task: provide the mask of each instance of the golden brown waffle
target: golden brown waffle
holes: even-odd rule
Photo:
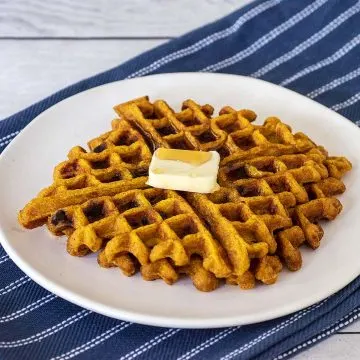
[[[266,155],[279,155],[297,153],[307,151],[317,146],[303,133],[292,134],[290,127],[284,124],[278,119],[274,117],[268,118],[262,126],[251,124],[256,118],[256,114],[250,110],[244,110],[236,111],[230,107],[225,107],[220,111],[219,116],[211,118],[214,109],[209,105],[201,106],[191,100],[184,101],[181,112],[177,113],[162,99],[151,103],[147,97],[142,97],[126,103],[120,104],[114,107],[115,111],[123,118],[130,122],[156,147],[160,147],[207,151],[212,150],[218,150],[221,156],[223,165],[236,160],[245,159]],[[122,122],[120,121],[112,123],[115,127]]]
[[[48,223],[49,230],[58,235],[63,234],[70,235],[67,244],[68,252],[72,255],[80,256],[85,255],[89,252],[96,252],[102,249],[99,262],[103,267],[116,266],[121,268],[126,275],[132,275],[136,270],[137,263],[142,267],[141,271],[145,279],[163,278],[168,284],[177,280],[176,269],[189,274],[198,288],[203,284],[212,283],[206,275],[208,271],[218,278],[224,278],[230,275],[231,270],[227,263],[227,256],[224,250],[202,223],[196,214],[186,201],[174,191],[155,189],[127,191],[112,197],[102,197],[84,203],[59,210],[52,215]],[[200,269],[198,262],[192,263],[193,254],[201,256],[202,264]],[[204,287],[200,290],[208,291]]]
[[[266,196],[286,192],[290,192],[295,196],[297,203],[304,203],[309,200],[308,195],[305,189],[302,185],[308,183],[317,182],[329,175],[325,166],[310,159],[307,155],[301,154],[295,155],[285,155],[277,157],[272,156],[255,158],[250,160],[245,160],[234,162],[230,165],[224,166],[220,168],[218,178],[220,185],[228,187],[235,187],[238,191],[241,197]]]
[[[344,157],[338,157],[333,156],[329,157],[328,156],[324,163],[328,167],[329,176],[339,179],[342,178],[345,174],[347,172],[351,170],[352,166],[350,162]]]
[[[226,185],[238,180],[250,178],[258,179],[267,177],[273,175],[287,173],[292,175],[296,181],[303,183],[316,181],[329,176],[327,168],[323,163],[327,157],[320,153],[315,154],[311,153],[306,154],[299,154],[275,156],[264,156],[246,160],[237,161],[225,166],[222,166],[219,171],[219,181]]]
[[[253,258],[261,258],[268,254],[274,254],[277,246],[274,234],[275,231],[292,226],[292,222],[284,206],[276,195],[262,196],[247,198],[243,202],[235,189],[226,188],[223,188],[211,194],[206,194],[188,193],[186,197],[208,225],[209,229],[215,234],[227,252],[231,263],[233,267],[233,274],[236,276],[242,276],[250,267],[250,260]],[[295,205],[295,199],[290,192],[283,195],[287,200],[289,204]]]
[[[19,221],[24,227],[31,228],[44,224],[50,214],[60,208],[83,203],[88,200],[102,196],[110,196],[126,190],[145,187],[145,183],[147,179],[148,169],[152,154],[140,134],[129,125],[126,121],[122,121],[116,129],[89,142],[90,153],[79,146],[72,148],[68,155],[68,160],[63,162],[56,166],[53,175],[54,181],[51,186],[42,190],[37,197],[30,201],[19,214]]]
[[[301,132],[293,134],[291,128],[275,117],[267,118],[262,125],[253,124],[257,114],[250,110],[236,110],[226,105],[215,117],[212,105],[201,106],[192,100],[184,101],[181,111],[175,112],[163,99],[151,103],[146,96],[116,106],[115,110],[121,117],[112,121],[112,130],[88,142],[89,152],[78,146],[71,149],[67,160],[55,167],[53,185],[42,190],[19,214],[19,222],[29,229],[46,223],[50,231],[56,235],[67,235],[67,251],[72,255],[81,256],[98,251],[98,262],[101,267],[119,267],[127,277],[139,271],[145,280],[163,279],[168,285],[176,282],[182,274],[189,276],[200,291],[211,291],[217,288],[221,280],[248,289],[255,286],[256,281],[266,284],[275,283],[284,265],[294,272],[303,265],[299,247],[305,243],[315,250],[319,245],[324,232],[318,221],[333,220],[341,211],[343,205],[334,197],[346,191],[341,179],[352,166],[346,158],[329,156],[325,149],[317,145]],[[221,186],[219,190],[211,194],[179,193],[170,190],[150,189],[145,185],[152,153],[159,147],[206,151],[217,150],[221,157],[218,181]]]
[[[249,160],[235,162],[230,165],[222,167],[219,172],[219,183],[226,186],[235,188],[241,197],[237,200],[248,202],[258,197],[276,195],[291,215],[294,226],[299,225],[277,233],[276,240],[278,247],[277,252],[290,270],[298,270],[301,266],[301,255],[298,247],[305,241],[313,248],[318,247],[323,234],[322,228],[314,223],[321,219],[334,219],[341,209],[341,203],[331,197],[341,194],[345,191],[345,185],[339,180],[330,176],[330,171],[325,163],[326,159],[314,150],[312,154],[306,154],[285,155],[278,157],[261,157]],[[335,158],[332,172],[344,174],[347,170],[351,169],[351,164],[344,158]],[[289,197],[284,195],[291,192],[298,204],[305,204],[302,206],[294,206]],[[321,198],[324,200],[309,201]]]
[[[335,198],[329,197],[309,201],[308,203],[299,205],[292,209],[290,211],[294,226],[288,229],[283,230],[276,234],[277,248],[277,253],[289,270],[295,271],[301,268],[302,262],[302,258],[299,248],[305,241],[311,248],[316,249],[319,245],[324,233],[323,229],[318,222],[322,220],[334,220],[341,211],[342,210],[342,206],[339,200]]]
[[[243,289],[249,289],[255,287],[255,279],[267,284],[272,284],[276,281],[282,267],[279,257],[289,270],[294,271],[299,270],[302,265],[302,257],[299,248],[305,241],[313,248],[318,247],[324,232],[318,223],[319,220],[333,220],[338,215],[342,208],[339,200],[332,198],[323,198],[321,199],[313,200],[305,204],[296,206],[293,213],[294,224],[298,223],[300,226],[294,225],[288,228],[276,232],[275,237],[277,245],[276,251],[276,255],[266,255],[259,258],[251,259],[249,269],[241,275],[234,273],[227,279],[227,283],[234,285],[238,285]]]
[[[252,259],[251,262],[250,269],[246,271],[243,275],[237,275],[233,274],[225,280],[227,283],[233,285],[239,285],[241,289],[250,289],[254,287],[257,280],[266,285],[270,285],[275,283],[282,269],[282,264],[278,256],[274,255],[265,255],[264,257],[257,259]]]
[[[220,280],[211,272],[205,269],[201,257],[195,255],[190,258],[189,264],[175,269],[166,258],[149,264],[143,265],[141,268],[141,273],[143,278],[150,281],[158,279],[162,279],[168,284],[172,284],[178,280],[179,274],[183,274],[187,275],[191,278],[194,285],[198,290],[207,292],[215,290],[219,286]]]
[[[268,284],[272,281],[266,276],[262,276],[265,264],[259,260],[251,260],[255,258],[262,259],[265,255],[278,254],[290,270],[298,270],[302,263],[299,246],[306,241],[313,248],[317,248],[323,235],[323,230],[318,223],[319,220],[333,220],[340,213],[342,206],[340,201],[330,196],[341,194],[345,189],[342,182],[334,178],[327,178],[316,184],[309,185],[308,189],[313,200],[309,201],[304,204],[296,205],[296,197],[290,192],[282,192],[270,195],[260,195],[247,193],[248,197],[242,197],[243,193],[239,194],[238,189],[222,188],[218,191],[209,195],[188,193],[186,197],[207,223],[209,228],[214,232],[228,253],[234,270],[232,275],[228,282],[238,284],[243,288],[250,288],[256,279]],[[274,282],[278,276],[274,276],[281,270],[274,259],[266,265],[267,273],[272,273]],[[261,264],[261,270],[258,274],[258,268]],[[271,264],[272,271],[268,268]],[[316,192],[318,199],[314,196]]]
[[[345,190],[345,185],[339,180],[331,177],[322,180],[317,183],[307,184],[305,187],[309,197],[311,200],[305,204],[299,205],[289,209],[293,222],[294,226],[288,229],[281,231],[276,235],[277,246],[277,253],[285,264],[289,270],[295,271],[301,268],[302,262],[302,258],[299,248],[305,241],[311,248],[316,249],[320,245],[320,241],[324,233],[322,228],[318,223],[319,220],[333,220],[340,212],[342,208],[341,203],[332,196],[341,195]]]
[[[305,241],[305,236],[303,230],[298,226],[294,226],[278,233],[276,237],[278,247],[277,248],[277,253],[288,269],[292,271],[296,271],[300,269],[302,265],[302,257],[299,248]]]
[[[238,161],[220,168],[218,178],[219,184],[226,187],[235,187],[242,197],[249,197],[277,194],[286,191],[291,192],[295,197],[298,203],[304,203],[315,197],[308,194],[310,188],[314,191],[321,191],[314,184],[322,184],[323,189],[326,193],[324,197],[337,195],[345,191],[344,184],[340,181],[336,181],[348,171],[351,169],[351,164],[346,158],[334,158],[333,163],[330,168],[326,157],[321,158],[320,154],[303,154],[285,155],[277,157],[270,156]],[[329,186],[324,188],[325,183]],[[336,178],[331,176],[335,174]],[[331,179],[324,182],[325,179]],[[316,199],[321,196],[315,196]]]
[[[320,241],[324,233],[322,227],[318,223],[319,220],[334,220],[341,211],[342,210],[342,206],[339,200],[335,198],[319,198],[321,199],[312,200],[307,203],[296,206],[292,215],[295,224],[298,224],[302,229],[304,233],[306,241],[311,247],[315,249],[320,245]]]
[[[220,129],[226,133],[226,140],[222,147],[218,150],[222,157],[221,165],[225,165],[238,160],[249,159],[260,156],[278,156],[287,154],[302,153],[310,150],[316,147],[315,143],[310,140],[304,133],[292,133],[291,127],[283,123],[277,117],[270,117],[265,120],[263,125],[254,125],[249,122],[255,118],[254,114],[249,117],[249,111],[241,110],[237,111],[228,106],[221,109],[218,116],[212,120],[212,129]],[[247,125],[244,120],[249,120]]]
[[[247,201],[258,196],[277,194],[281,202],[289,211],[294,225],[298,225],[277,233],[276,240],[278,247],[277,252],[290,270],[298,270],[302,265],[301,255],[298,247],[306,241],[313,248],[317,248],[323,235],[323,230],[316,222],[322,219],[335,219],[342,207],[339,201],[330,197],[342,194],[345,190],[345,185],[338,179],[333,176],[341,177],[352,168],[348,159],[337,157],[328,158],[318,149],[313,149],[305,154],[284,155],[277,157],[266,156],[248,160],[237,161],[222,167],[219,171],[219,183],[224,186],[233,187],[237,190],[240,196],[239,201]],[[285,201],[284,194],[285,190],[291,192],[295,198],[297,203],[303,205],[294,207],[294,205]],[[321,198],[323,200],[309,201]]]
[[[302,264],[302,258],[299,248],[305,241],[311,248],[315,249],[320,246],[320,242],[324,234],[322,227],[317,223],[321,220],[334,220],[339,213],[341,212],[342,208],[340,201],[335,198],[329,197],[325,197],[309,201],[308,203],[299,205],[292,209],[290,211],[293,223],[297,225],[279,232],[276,236],[277,246],[278,244],[277,253],[285,264],[289,270],[295,271],[301,268]]]
[[[172,110],[164,100],[158,100],[152,105],[146,96],[126,103],[118,105],[114,109],[122,118],[127,120],[133,124],[149,141],[153,143],[155,148],[163,147],[181,149],[207,151],[217,149],[225,142],[226,134],[220,130],[212,132],[210,128],[210,118],[213,112],[213,108],[209,105],[201,106],[196,105],[196,113],[191,105],[196,104],[190,100],[184,102],[183,111],[177,114]],[[121,123],[121,120],[117,122],[112,122],[114,127]]]

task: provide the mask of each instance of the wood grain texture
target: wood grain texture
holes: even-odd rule
[[[122,41],[118,40],[104,41],[62,41],[0,41],[0,92],[0,120],[22,109],[64,87],[78,81],[118,65],[132,57],[159,44],[164,41]]]
[[[223,16],[251,0],[123,0],[51,0],[47,1],[39,0],[0,0],[0,36],[6,37],[103,37],[107,36],[116,37],[172,37],[177,36]]]
[[[338,334],[332,336],[329,338],[297,355],[293,357],[293,360],[358,360],[360,357],[360,334],[354,334],[344,335]]]
[[[338,332],[340,333],[347,332],[345,333],[351,332],[355,333],[359,333],[359,337],[360,335],[360,321],[358,320],[356,321],[347,327],[340,331]],[[359,357],[360,359],[360,354]]]

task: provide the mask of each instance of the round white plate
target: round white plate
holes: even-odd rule
[[[321,300],[345,286],[360,273],[360,263],[358,255],[360,251],[360,194],[358,187],[360,176],[359,160],[360,156],[360,130],[352,123],[336,113],[296,93],[263,81],[245,77],[221,74],[180,73],[158,75],[117,82],[95,88],[64,100],[41,114],[22,131],[4,152],[0,160],[0,238],[2,245],[17,265],[40,285],[63,298],[81,306],[111,317],[146,324],[161,326],[199,328],[229,326],[263,321],[291,313]],[[353,169],[344,179],[348,190],[340,198],[345,208],[336,220],[324,225],[325,235],[319,250],[311,251],[302,246],[303,268],[294,274],[283,270],[275,286],[257,286],[254,290],[244,291],[234,286],[223,286],[212,293],[201,293],[194,288],[189,280],[182,280],[170,287],[161,281],[147,282],[138,275],[128,278],[122,275],[118,269],[102,269],[97,264],[95,254],[82,258],[70,257],[65,250],[65,239],[53,238],[45,227],[29,230],[22,229],[17,222],[17,212],[42,188],[51,183],[52,170],[55,165],[66,158],[68,150],[74,145],[85,145],[86,141],[109,129],[111,120],[115,115],[112,109],[113,105],[142,95],[149,95],[151,99],[163,98],[178,110],[183,100],[191,97],[198,102],[214,104],[217,111],[223,105],[230,105],[236,108],[249,108],[256,111],[261,122],[268,116],[275,115],[292,126],[295,131],[303,131],[318,143],[324,145],[333,155],[345,155],[353,164]]]

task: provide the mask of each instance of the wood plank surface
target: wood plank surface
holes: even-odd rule
[[[140,40],[136,41],[114,40],[103,41],[99,40],[89,41],[54,40],[48,41],[4,41],[0,41],[0,47],[1,51],[0,58],[0,90],[0,120],[20,110],[66,86],[88,77],[116,66],[142,52],[158,45],[165,40]]]
[[[204,24],[215,20],[238,8],[250,0],[135,0],[90,0],[86,1],[78,0],[45,1],[41,0],[0,0],[0,33],[2,37],[129,37],[174,37],[189,31]]]
[[[293,357],[294,360],[358,360],[360,357],[360,334],[336,334],[312,347]]]

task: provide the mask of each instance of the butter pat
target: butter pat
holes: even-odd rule
[[[194,151],[186,150],[171,149],[163,148],[159,148],[156,152],[157,158],[161,160],[171,160],[180,161],[191,164],[197,166],[201,165],[207,162],[212,158],[212,154],[209,152]]]
[[[149,176],[147,184],[154,187],[158,188],[201,193],[210,193],[218,189],[217,176],[219,167],[220,157],[216,151],[205,152],[184,150],[160,148],[154,152],[149,169]]]

